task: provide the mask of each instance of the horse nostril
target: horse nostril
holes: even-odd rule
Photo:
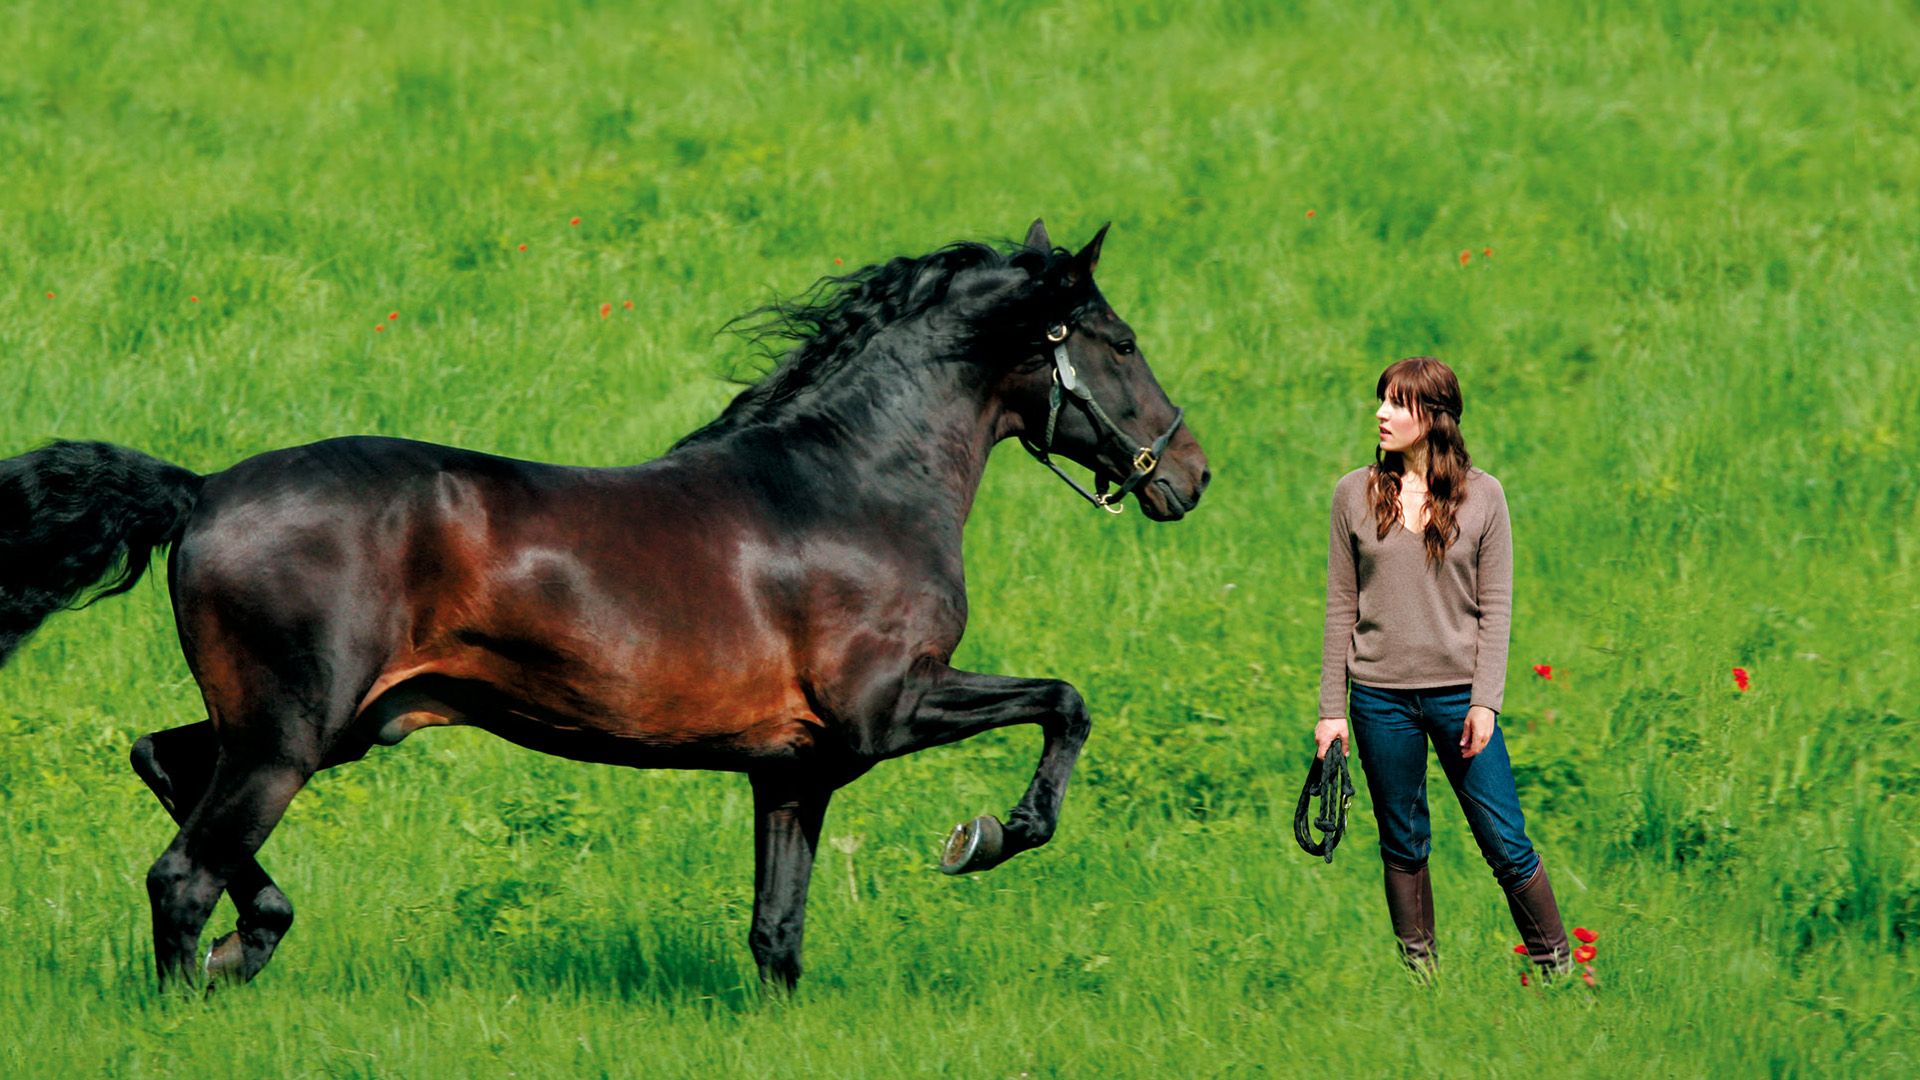
[[[1203,468],[1199,481],[1200,490],[1204,490],[1210,482],[1211,474],[1210,468]]]

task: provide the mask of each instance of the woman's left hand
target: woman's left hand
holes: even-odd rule
[[[1469,759],[1477,755],[1487,744],[1495,729],[1496,714],[1492,709],[1481,705],[1473,705],[1467,713],[1459,746],[1463,759]]]

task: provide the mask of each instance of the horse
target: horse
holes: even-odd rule
[[[963,242],[820,280],[813,292],[751,312],[775,362],[710,421],[647,463],[608,469],[542,464],[397,438],[354,436],[266,452],[207,476],[107,442],[58,441],[0,463],[0,664],[52,613],[133,588],[158,550],[168,550],[168,587],[181,648],[204,699],[205,719],[138,738],[131,763],[179,828],[147,874],[156,970],[162,988],[248,981],[263,969],[291,924],[294,908],[255,857],[294,796],[312,776],[432,726],[471,724],[538,752],[629,767],[744,771],[753,789],[756,890],[748,942],[764,985],[791,990],[800,976],[806,892],[831,794],[882,761],[1013,724],[1038,724],[1045,741],[1031,784],[1004,820],[985,814],[955,827],[940,855],[946,873],[982,872],[1051,840],[1091,719],[1080,692],[1063,680],[961,671],[948,664],[968,620],[961,535],[993,446],[1013,436],[1092,504],[1116,513],[1129,493],[1149,520],[1176,521],[1194,508],[1211,477],[1205,453],[1093,279],[1107,227],[1076,253],[1055,246],[1038,220],[1019,244]],[[196,960],[202,930],[223,890],[235,901],[238,924]],[[1051,460],[1055,453],[1095,474],[1091,493]]]

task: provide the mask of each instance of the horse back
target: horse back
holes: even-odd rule
[[[772,541],[724,472],[685,469],[669,459],[630,469],[592,469],[538,464],[404,440],[352,437],[264,454],[212,477],[174,556],[174,600],[184,648],[223,735],[243,737],[273,712],[269,699],[325,700],[328,706],[300,719],[322,740],[396,741],[419,727],[470,722],[550,753],[633,764],[744,767],[756,759],[806,754],[820,735],[820,720],[809,703],[792,620],[767,571]]]

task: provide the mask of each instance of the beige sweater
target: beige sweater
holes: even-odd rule
[[[1511,618],[1512,552],[1507,505],[1501,484],[1483,469],[1471,468],[1458,518],[1461,531],[1437,573],[1428,565],[1423,538],[1397,523],[1382,540],[1368,498],[1369,466],[1345,474],[1335,487],[1332,503],[1319,716],[1346,717],[1348,680],[1378,688],[1409,689],[1472,684],[1472,703],[1499,711],[1502,707]]]

